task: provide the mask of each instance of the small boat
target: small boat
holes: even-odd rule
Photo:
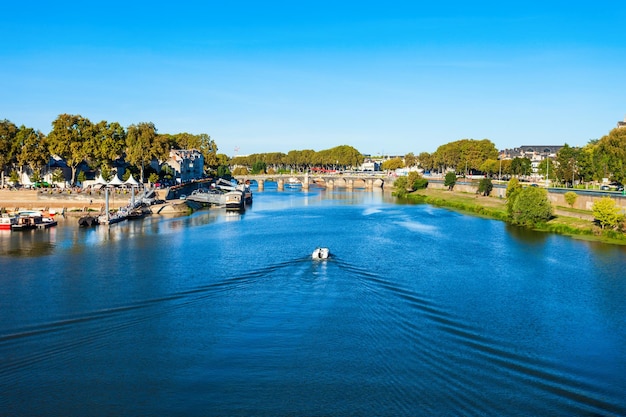
[[[17,223],[17,217],[15,216],[9,216],[9,215],[5,213],[4,212],[0,218],[0,230],[11,230],[13,225]]]
[[[313,251],[312,255],[312,259],[316,260],[317,259],[325,259],[329,258],[330,254],[329,249],[324,247],[318,247]]]
[[[87,215],[79,218],[78,223],[80,227],[90,227],[95,226],[99,224],[99,221],[98,216]]]
[[[28,230],[35,229],[43,229],[52,227],[57,225],[57,221],[52,218],[46,217],[39,211],[20,211],[17,215],[16,223],[11,225],[11,230],[18,231]]]
[[[136,220],[141,219],[145,217],[150,214],[151,214],[151,211],[146,208],[140,207],[130,211],[127,216],[126,215],[127,220]]]

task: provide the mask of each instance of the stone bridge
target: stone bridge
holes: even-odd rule
[[[392,187],[395,178],[383,175],[367,174],[313,174],[303,173],[305,174],[256,175],[234,176],[238,181],[255,180],[258,184],[259,190],[263,190],[265,181],[275,181],[279,189],[283,189],[293,183],[301,184],[302,189],[307,189],[312,185],[330,189],[337,188],[373,190],[375,188]]]

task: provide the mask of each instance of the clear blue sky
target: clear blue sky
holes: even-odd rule
[[[152,121],[160,133],[208,133],[224,154],[244,154],[309,149],[318,151],[347,143],[365,153],[400,154],[435,150],[441,144],[465,138],[492,140],[498,148],[563,143],[581,146],[608,133],[626,115],[626,1],[590,2],[346,1],[242,1],[154,2],[117,1],[97,2],[12,1],[3,3],[0,12],[0,118],[49,133],[52,121],[61,113],[79,114],[95,122],[106,120],[127,125]]]

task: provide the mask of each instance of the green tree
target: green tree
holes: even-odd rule
[[[575,192],[569,191],[564,194],[564,197],[568,205],[572,208],[575,203],[578,195]]]
[[[519,181],[516,177],[512,177],[509,181],[507,185],[506,196],[507,200],[506,205],[507,212],[510,219],[513,219],[513,209],[516,201],[522,189],[522,187]]]
[[[384,161],[382,164],[381,168],[384,170],[388,170],[390,171],[398,169],[404,167],[404,162],[401,158],[397,157],[399,158],[392,158]]]
[[[546,190],[538,187],[526,187],[521,190],[515,199],[513,206],[513,212],[512,221],[517,224],[531,227],[541,222],[548,221],[552,216],[552,207],[548,199]]]
[[[143,122],[136,125],[132,125],[127,129],[126,144],[126,158],[129,163],[136,166],[141,172],[140,182],[144,183],[144,174],[146,165],[155,157],[157,157],[154,147],[155,139],[157,135],[157,131],[153,123]]]
[[[90,151],[91,136],[93,133],[92,124],[88,119],[78,115],[61,114],[52,123],[53,128],[48,137],[50,152],[59,156],[65,160],[72,170],[72,174],[71,183],[74,184],[76,180],[76,172],[77,166],[89,157]]]
[[[598,222],[603,230],[605,227],[616,228],[623,216],[620,213],[620,209],[612,198],[608,197],[603,197],[595,202],[592,207],[592,211],[597,224]]]
[[[530,159],[526,157],[522,158],[516,157],[511,161],[511,174],[520,176],[521,175],[527,175],[531,173],[532,169],[532,163]]]
[[[416,166],[418,163],[417,157],[412,153],[408,153],[404,156],[404,160],[405,166],[410,167]]]
[[[434,158],[433,157],[430,153],[426,152],[421,152],[417,157],[417,161],[419,166],[426,171],[429,171],[435,168]]]
[[[119,123],[115,122],[110,123],[106,121],[101,121],[93,126],[92,142],[90,146],[90,152],[91,162],[95,168],[103,165],[112,166],[114,161],[122,157],[126,143],[126,131]]]
[[[556,179],[556,172],[555,165],[551,159],[550,158],[546,158],[541,161],[540,162],[538,166],[538,173],[546,178],[551,180]]]
[[[41,174],[41,169],[49,162],[50,154],[46,141],[46,137],[42,133],[31,128],[27,128],[22,125],[19,129],[16,138],[16,144],[18,147],[16,154],[17,165],[21,174],[23,166],[28,166],[34,173]]]
[[[59,168],[58,168],[52,172],[52,181],[56,183],[65,181],[65,177],[63,171]]]
[[[455,186],[457,177],[455,172],[450,171],[445,175],[444,184],[451,191],[452,191],[454,186]]]
[[[261,161],[256,161],[253,165],[251,174],[252,172],[253,176],[255,174],[265,173],[267,168],[267,164],[265,162]]]
[[[5,171],[8,167],[9,163],[14,159],[15,143],[18,130],[17,126],[8,120],[0,120],[0,185],[1,187],[4,183],[4,177]]]
[[[622,128],[614,128],[608,135],[601,138],[597,143],[594,154],[594,162],[596,173],[596,178],[610,178],[617,181],[624,182],[626,179],[626,129]]]
[[[485,196],[489,196],[493,188],[493,186],[492,181],[488,178],[484,178],[480,180],[478,189],[478,193],[482,193]]]
[[[557,153],[555,170],[556,176],[561,182],[566,183],[571,182],[572,186],[577,177],[577,161],[582,151],[580,148],[575,147],[571,147],[566,143]]]
[[[434,156],[435,160],[445,167],[454,169],[458,172],[466,168],[469,170],[479,170],[481,165],[488,159],[498,159],[498,152],[494,144],[488,139],[479,140],[471,139],[463,139],[457,141],[448,143],[440,146],[436,151]]]
[[[394,195],[398,197],[405,197],[407,193],[409,190],[408,177],[404,176],[399,176],[394,182]]]

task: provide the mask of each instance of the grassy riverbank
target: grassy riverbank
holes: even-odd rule
[[[430,188],[408,194],[407,199],[411,201],[422,202],[436,206],[449,208],[463,212],[503,221],[508,221],[506,209],[506,200],[502,198],[490,197],[469,193]],[[612,231],[603,231],[593,223],[593,216],[591,212],[582,210],[570,211],[564,207],[556,207],[555,212],[555,217],[547,222],[536,226],[534,230],[570,236],[574,238],[611,244],[626,245],[626,234]]]

